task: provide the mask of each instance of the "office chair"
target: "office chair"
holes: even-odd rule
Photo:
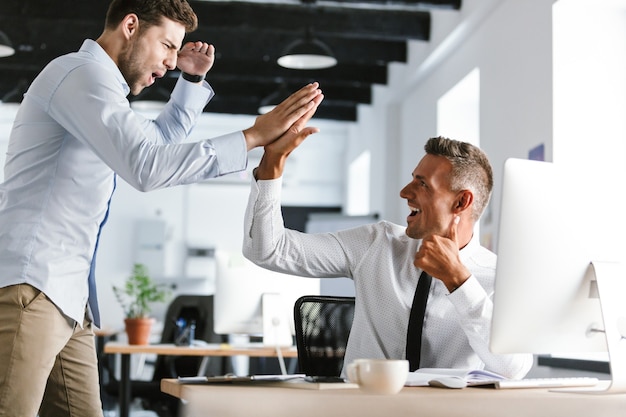
[[[341,374],[346,347],[354,315],[354,297],[311,295],[305,295],[296,300],[294,307],[295,333],[298,356],[298,366],[300,372],[310,376],[337,377]]]
[[[147,410],[155,411],[159,417],[174,417],[178,415],[179,400],[160,391],[160,381],[164,378],[175,378],[179,376],[197,376],[203,358],[194,356],[180,356],[158,355],[154,363],[154,370],[152,379],[148,381],[140,380],[131,380],[131,399],[140,398],[142,407]],[[226,336],[218,335],[213,331],[213,295],[179,295],[169,304],[164,321],[164,326],[160,343],[174,343],[177,335],[176,321],[181,318],[189,322],[196,321],[195,339],[211,343],[223,343],[227,342]],[[216,357],[210,359],[208,366],[203,373],[207,375],[222,375],[228,372],[226,358]],[[107,394],[117,397],[119,393],[119,382],[114,377],[115,373],[112,368],[112,362],[106,364],[108,371],[108,381],[105,385],[104,389]],[[105,355],[109,360],[110,355]]]

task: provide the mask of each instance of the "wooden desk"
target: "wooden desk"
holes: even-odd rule
[[[164,379],[161,383],[162,391],[187,401],[184,415],[191,417],[211,416],[216,417],[321,417],[379,417],[384,416],[457,417],[588,417],[592,416],[613,417],[623,416],[626,409],[626,395],[593,395],[550,392],[545,389],[520,389],[498,390],[487,388],[448,389],[425,387],[406,387],[398,395],[378,395],[366,394],[357,389],[314,390],[261,386],[223,385],[183,385],[172,379]]]
[[[130,356],[133,354],[150,354],[180,356],[199,356],[208,357],[212,356],[223,357],[237,356],[260,357],[278,357],[275,348],[262,346],[256,347],[235,347],[225,344],[209,344],[205,346],[178,346],[171,344],[133,345],[115,342],[110,342],[105,344],[104,349],[104,353],[109,354],[121,354],[121,373],[119,397],[120,417],[129,417],[129,407],[131,396],[130,371]],[[282,356],[288,358],[297,358],[297,349],[293,347],[281,349]]]

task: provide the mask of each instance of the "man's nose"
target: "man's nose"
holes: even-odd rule
[[[167,69],[169,70],[173,70],[176,68],[177,60],[178,53],[175,51],[169,55],[166,59],[164,63]]]

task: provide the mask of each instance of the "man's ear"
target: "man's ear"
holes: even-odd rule
[[[453,209],[454,213],[459,213],[464,211],[470,208],[472,204],[474,199],[473,194],[470,190],[461,190],[457,195]]]
[[[137,15],[132,13],[125,16],[121,23],[122,30],[126,39],[129,39],[137,33],[139,29],[139,19]]]

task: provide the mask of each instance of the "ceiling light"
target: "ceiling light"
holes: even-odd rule
[[[329,47],[321,41],[313,37],[310,29],[307,29],[306,35],[304,39],[298,39],[287,46],[281,56],[277,61],[280,66],[290,69],[302,69],[307,70],[328,68],[336,65],[337,61]]]
[[[11,43],[7,35],[2,31],[0,31],[0,57],[5,57],[13,55],[15,53],[15,49],[13,48]]]

